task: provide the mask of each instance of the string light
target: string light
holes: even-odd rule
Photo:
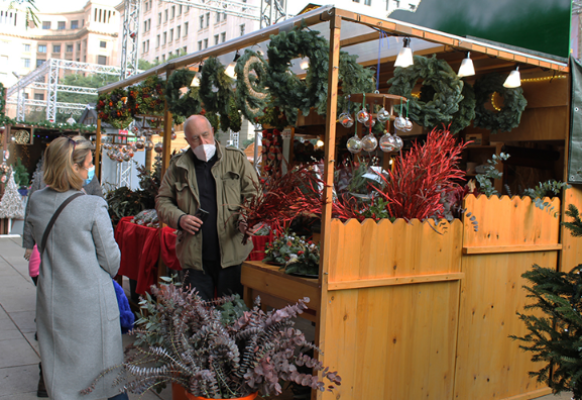
[[[491,96],[491,104],[495,110],[499,112],[500,110],[501,112],[501,108],[497,107],[495,103],[494,98],[497,93],[498,92],[493,92]]]
[[[544,77],[532,78],[522,79],[521,82],[535,82],[550,81],[554,79],[563,79],[567,78],[567,75],[560,75],[556,76],[548,76]]]

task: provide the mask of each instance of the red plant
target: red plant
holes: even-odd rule
[[[457,165],[461,157],[461,153],[467,144],[457,143],[455,139],[447,129],[439,130],[435,129],[428,133],[426,142],[422,144],[415,142],[409,152],[396,160],[393,171],[388,171],[389,177],[380,176],[386,183],[384,188],[374,187],[389,204],[387,206],[390,216],[398,218],[423,220],[430,217],[442,217],[444,209],[441,199],[443,194],[454,190],[458,185],[455,181],[464,180],[464,172],[458,169]]]

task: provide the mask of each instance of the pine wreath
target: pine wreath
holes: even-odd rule
[[[464,80],[463,90],[462,91],[463,99],[459,104],[459,110],[453,114],[453,118],[449,129],[451,133],[455,134],[467,127],[475,117],[475,110],[476,102],[474,88]],[[425,102],[429,101],[434,97],[435,91],[432,86],[423,86],[421,90],[420,100]]]
[[[237,80],[236,104],[243,114],[248,120],[252,121],[264,115],[264,109],[267,105],[269,94],[266,86],[266,82],[268,71],[268,65],[261,55],[253,51],[247,49],[242,56],[238,59],[235,69]]]
[[[117,129],[124,129],[131,123],[133,119],[127,106],[127,92],[123,89],[114,89],[112,92],[100,95],[97,104],[97,110],[98,116],[102,121],[110,124]]]
[[[229,109],[229,100],[233,93],[232,87],[234,82],[233,79],[226,75],[224,67],[217,58],[211,57],[205,61],[202,70],[200,89],[199,93],[205,109],[208,112],[214,112],[223,115],[228,115]]]
[[[169,111],[173,114],[174,123],[182,123],[184,119],[192,115],[198,114],[203,110],[198,95],[198,88],[194,88],[190,86],[193,79],[196,73],[187,69],[181,69],[173,72],[168,80],[166,84],[165,96]],[[185,87],[189,89],[184,95],[180,90]]]
[[[371,93],[375,90],[374,79],[374,72],[364,67],[357,63],[358,56],[349,54],[344,51],[340,52],[339,71],[339,78],[341,81],[342,92],[343,96],[338,96],[338,103],[337,112],[340,114],[347,109],[347,101],[345,97],[350,94],[363,93]],[[360,104],[351,102],[349,113],[354,113],[361,108]],[[326,100],[324,106],[328,105]]]
[[[156,74],[145,79],[140,85],[134,86],[128,88],[128,107],[132,115],[134,116],[138,114],[155,115],[159,115],[163,114],[165,106],[164,96],[165,80],[160,79]]]
[[[522,113],[527,105],[527,101],[523,95],[523,88],[505,88],[503,85],[505,79],[502,75],[496,74],[489,74],[477,80],[474,87],[476,99],[475,119],[474,126],[491,130],[491,134],[499,131],[508,132],[519,125]],[[494,112],[485,108],[485,104],[489,102],[494,92],[496,92],[504,98],[504,107],[498,112]]]
[[[459,104],[463,98],[462,94],[463,82],[446,62],[447,61],[437,59],[435,54],[430,58],[419,56],[414,56],[414,65],[406,68],[395,68],[394,77],[387,82],[391,85],[389,93],[406,97],[409,101],[409,113],[410,119],[422,126],[431,128],[443,124],[448,125],[459,108]],[[418,79],[423,79],[422,85],[430,86],[435,90],[432,99],[425,101],[412,97],[411,93]]]
[[[268,87],[272,97],[272,106],[278,106],[283,112],[290,124],[295,124],[299,109],[304,115],[308,115],[311,107],[316,107],[327,101],[328,60],[329,46],[327,40],[319,36],[319,32],[302,30],[306,25],[303,23],[300,27],[296,27],[290,32],[284,31],[272,36],[267,52],[269,61]],[[309,69],[308,67],[305,83],[289,70],[291,59],[305,57],[309,58]]]

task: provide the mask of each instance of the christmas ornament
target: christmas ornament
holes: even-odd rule
[[[376,138],[373,134],[370,133],[368,134],[362,138],[362,149],[367,152],[371,152],[375,150],[378,146],[378,142]]]
[[[394,123],[394,127],[399,130],[403,132],[406,126],[406,119],[400,115],[395,119]]]
[[[393,137],[393,138],[395,142],[395,151],[400,151],[403,147],[403,141],[398,135],[394,134]]]
[[[390,119],[390,113],[383,107],[377,114],[377,118],[379,122],[384,123]]]
[[[154,147],[154,151],[157,153],[162,153],[163,151],[163,143],[161,142],[157,142]]]
[[[351,128],[353,126],[354,122],[354,121],[351,117],[347,112],[345,112],[341,114],[339,118],[339,121],[342,125],[343,126],[347,128]]]
[[[366,108],[362,108],[357,114],[357,120],[361,123],[363,124],[364,123],[369,119],[369,113],[364,109]]]
[[[406,132],[408,132],[412,131],[413,127],[412,121],[407,117],[406,117],[404,129],[402,129]]]
[[[374,126],[376,122],[370,115],[370,118],[364,122],[365,127],[369,128],[371,123],[371,127],[375,127]]]
[[[347,142],[347,149],[353,154],[357,154],[361,152],[362,148],[362,143],[358,136],[354,134],[354,136],[350,138]]]
[[[175,140],[177,138],[177,134],[174,132],[172,132],[171,139],[171,140]]]
[[[385,134],[380,138],[379,142],[379,146],[382,151],[386,153],[392,152],[395,151],[396,145],[396,141],[392,135],[386,131],[385,130]]]
[[[145,144],[146,149],[148,150],[152,150],[154,146],[154,145],[152,141],[148,139]]]

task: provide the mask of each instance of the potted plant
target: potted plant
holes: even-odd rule
[[[312,241],[308,241],[303,237],[298,236],[294,233],[285,233],[272,242],[266,245],[264,262],[284,266],[286,273],[291,274],[310,277],[318,277],[320,254],[319,245],[314,244]]]
[[[315,375],[298,372],[298,368],[305,366],[321,372],[321,377],[330,382],[327,390],[331,390],[342,381],[336,373],[323,368],[320,362],[305,353],[318,348],[307,342],[302,332],[294,328],[293,319],[305,309],[306,298],[282,309],[265,312],[260,308],[258,298],[252,310],[247,309],[238,296],[224,297],[211,302],[205,302],[192,290],[188,291],[173,283],[170,278],[165,278],[165,284],[151,289],[156,301],[148,293],[140,303],[140,317],[133,332],[137,340],[126,349],[126,358],[124,363],[106,370],[96,379],[95,383],[106,374],[120,369],[127,372],[125,387],[129,392],[140,394],[153,388],[160,388],[168,383],[177,383],[184,387],[190,399],[252,399],[259,392],[263,395],[280,394],[282,390],[281,381],[292,382],[323,391],[327,388]],[[85,393],[91,392],[93,386],[86,389]]]

